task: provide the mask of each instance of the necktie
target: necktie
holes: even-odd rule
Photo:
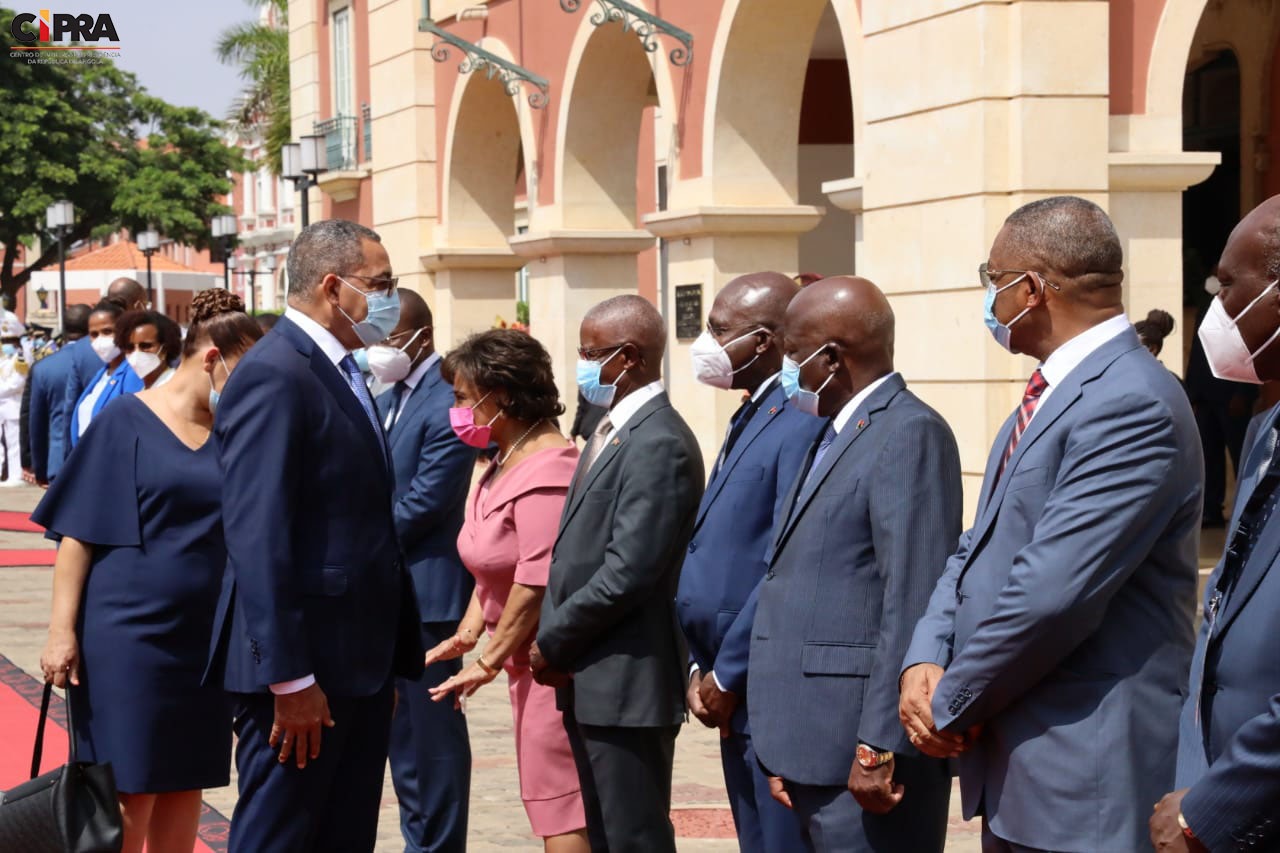
[[[998,470],[996,480],[998,482],[1015,450],[1031,419],[1048,384],[1039,368],[1037,368],[1028,382],[1021,405],[1018,410],[1015,425]]]
[[[373,402],[358,366],[352,356],[348,353],[339,363],[345,374],[349,385],[365,412],[378,438],[379,444],[385,449],[385,437],[374,407]]]
[[[750,397],[745,395],[742,403],[731,418],[728,427],[725,441],[720,454],[717,459],[713,474],[719,471],[721,466],[731,453],[732,449],[757,407]]]
[[[389,433],[397,421],[400,413],[401,405],[407,389],[406,383],[402,380],[394,384],[391,394],[389,410],[387,418],[384,424],[385,429]]]
[[[607,435],[612,431],[612,425],[608,415],[605,415],[598,424],[586,449],[586,461],[582,469],[584,475],[588,472],[598,458],[604,448]]]
[[[807,473],[804,485],[806,486],[836,438],[837,433],[834,427],[834,421],[831,421],[824,432],[818,445]]]

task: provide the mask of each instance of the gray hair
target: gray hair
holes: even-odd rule
[[[360,224],[346,220],[330,219],[313,223],[301,231],[290,248],[287,261],[290,296],[309,299],[315,287],[329,274],[346,275],[359,268],[364,260],[362,242],[366,240],[381,242],[379,235],[374,231]]]
[[[1112,280],[1122,272],[1123,250],[1114,226],[1107,214],[1093,202],[1075,196],[1056,196],[1032,202],[1020,207],[1006,220],[1005,229],[1017,245],[1029,251],[1053,270],[1072,279],[1090,278],[1085,286],[1091,290],[1095,277],[1106,277],[1108,282],[1097,281],[1095,286],[1112,286],[1120,282]]]
[[[649,356],[660,358],[665,350],[666,338],[666,328],[664,318],[647,299],[634,294],[624,294],[607,299],[590,308],[584,319],[614,328],[625,334]]]

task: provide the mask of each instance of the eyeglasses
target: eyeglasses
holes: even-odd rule
[[[988,262],[984,262],[979,265],[978,272],[980,283],[986,289],[996,289],[995,280],[1010,274],[1019,274],[1018,278],[998,290],[1003,290],[1016,284],[1022,277],[1033,276],[1043,284],[1061,292],[1061,287],[1047,279],[1040,273],[1027,270],[1002,270],[990,268]]]
[[[398,285],[399,277],[375,277],[352,274],[346,278],[354,278],[363,280],[373,285],[373,292],[379,292],[394,293]]]
[[[582,360],[594,361],[602,356],[615,353],[630,342],[625,342],[615,345],[597,348],[578,347],[578,354]]]

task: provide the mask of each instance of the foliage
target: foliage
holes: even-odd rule
[[[267,153],[267,163],[274,176],[281,173],[281,146],[290,142],[292,135],[287,17],[287,0],[246,0],[251,5],[257,7],[267,6],[269,10],[268,23],[255,22],[236,25],[224,31],[219,38],[216,47],[217,56],[225,64],[238,65],[246,86],[227,117],[240,134],[247,138],[261,138]]]
[[[203,247],[210,244],[209,219],[228,210],[219,200],[232,190],[229,172],[244,169],[243,157],[222,142],[220,124],[198,109],[172,106],[146,93],[134,76],[107,61],[91,65],[41,65],[8,56],[13,41],[9,28],[14,12],[0,7],[0,62],[7,63],[0,77],[0,221],[0,293],[13,296],[35,271],[57,261],[57,243],[44,233],[45,207],[60,199],[70,200],[76,208],[76,224],[67,236],[67,244],[124,227],[134,232],[151,226],[173,240]],[[31,246],[41,237],[41,254],[28,256],[26,269],[14,273],[19,245]]]
[[[527,301],[518,301],[516,305],[516,315],[517,321],[527,327],[529,323],[529,305]]]

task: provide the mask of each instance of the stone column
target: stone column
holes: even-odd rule
[[[455,346],[469,335],[492,328],[498,316],[510,323],[515,320],[516,289],[515,276],[526,261],[509,250],[486,248],[469,249],[437,246],[431,254],[422,256],[422,265],[435,275],[435,294],[433,308],[436,346],[442,353]]]

